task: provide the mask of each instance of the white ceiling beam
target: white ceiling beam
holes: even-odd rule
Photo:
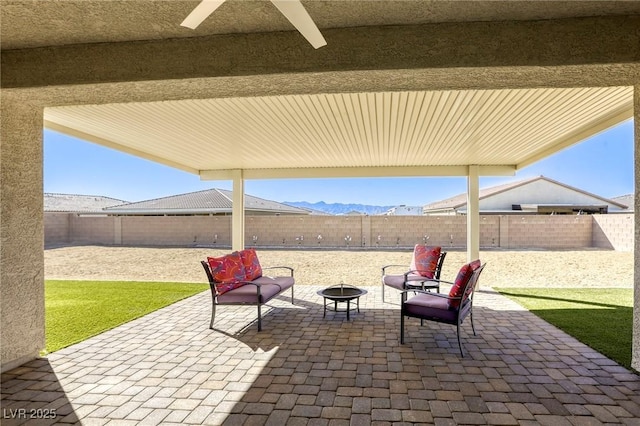
[[[274,169],[244,169],[243,174],[244,179],[291,179],[314,178],[362,178],[385,177],[445,177],[468,176],[468,165],[458,166],[430,166],[408,167],[346,167],[324,168],[296,168]],[[514,176],[516,169],[514,165],[486,165],[479,167],[479,175],[484,176]],[[234,170],[228,170],[204,170],[199,173],[201,180],[233,180]]]

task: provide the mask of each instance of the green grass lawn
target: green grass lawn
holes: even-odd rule
[[[626,367],[631,369],[632,339],[633,289],[610,289],[536,288],[495,288],[502,294],[514,300],[533,313],[589,346]]]
[[[46,352],[52,352],[81,341],[180,300],[208,289],[208,284],[148,282],[98,281],[73,281],[45,280],[45,289]]]

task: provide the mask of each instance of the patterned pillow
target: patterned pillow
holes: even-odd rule
[[[415,244],[412,262],[410,268],[413,271],[417,271],[420,275],[430,279],[434,278],[437,265],[441,252],[441,247],[437,246],[432,247],[418,244]]]
[[[481,264],[480,260],[475,260],[470,263],[463,265],[459,272],[451,289],[449,293],[449,297],[461,297],[463,294],[464,288],[467,283],[471,277],[474,271],[479,268]],[[460,298],[455,300],[449,300],[449,308],[453,309],[457,309],[460,304]],[[472,288],[468,288],[465,296],[468,296],[471,292]]]
[[[236,252],[219,258],[209,257],[207,258],[218,293],[221,294],[244,285],[243,281],[247,280],[246,279],[245,269],[240,254]]]
[[[239,252],[242,260],[245,271],[245,278],[247,281],[251,281],[262,276],[262,269],[256,253],[255,249],[251,248],[250,249],[246,249]]]

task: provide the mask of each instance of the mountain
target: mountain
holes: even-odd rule
[[[320,211],[326,213],[337,215],[350,213],[354,211],[369,215],[377,215],[385,212],[395,206],[382,206],[358,204],[328,203],[322,201],[314,203],[304,202],[306,201],[290,202],[286,201],[282,203],[292,206]]]

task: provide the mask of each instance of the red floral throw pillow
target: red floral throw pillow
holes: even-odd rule
[[[218,294],[222,294],[235,288],[241,287],[246,279],[245,269],[241,257],[239,253],[235,252],[218,258],[210,257],[207,258],[212,274],[213,278],[216,283],[216,287]]]
[[[416,244],[414,248],[414,252],[410,270],[417,271],[420,275],[430,279],[434,278],[437,265],[441,252],[441,247],[437,246],[428,246]]]
[[[459,272],[451,289],[449,293],[449,297],[461,297],[463,294],[464,288],[467,283],[471,277],[474,271],[481,266],[480,260],[475,260],[470,263],[463,265]],[[459,307],[460,303],[460,298],[455,300],[449,300],[449,307],[454,309]],[[471,289],[467,289],[467,295],[471,293]]]
[[[246,249],[239,252],[240,254],[245,271],[245,278],[247,281],[251,281],[262,276],[262,269],[255,249],[251,248],[250,249]]]

